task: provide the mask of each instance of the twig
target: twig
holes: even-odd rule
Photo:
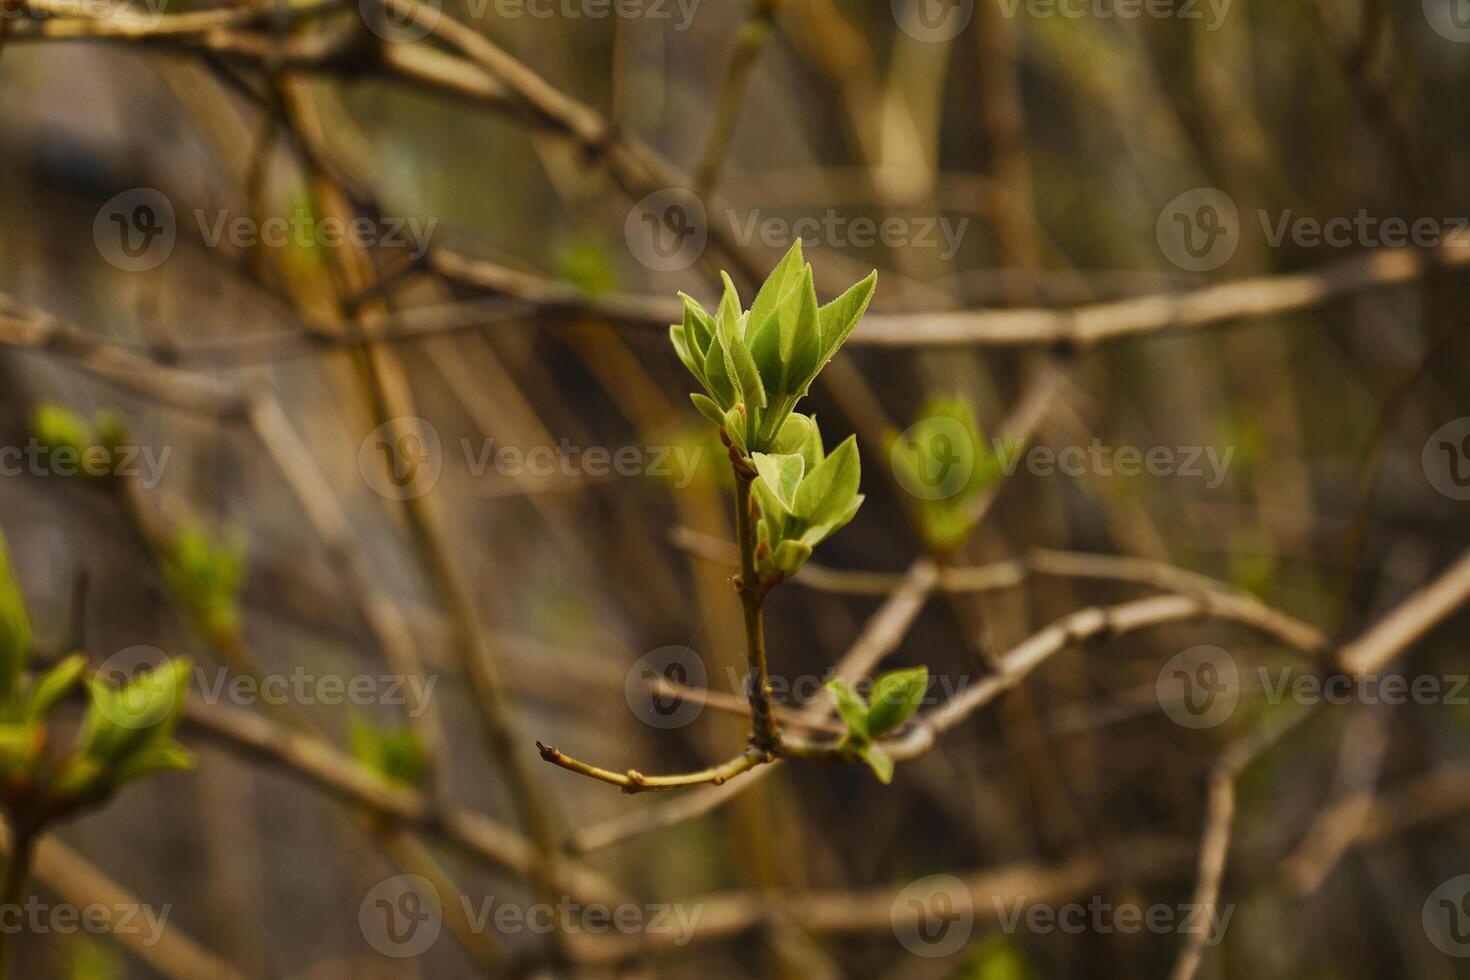
[[[1340,658],[1341,667],[1349,674],[1360,676],[1380,671],[1406,649],[1470,599],[1470,551],[1467,551],[1429,585],[1406,600],[1357,639],[1341,649]]]

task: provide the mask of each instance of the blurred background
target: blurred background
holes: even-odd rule
[[[770,977],[1450,977],[1470,974],[1470,710],[1461,554],[1470,542],[1470,358],[1463,327],[1470,12],[1460,0],[892,0],[484,0],[240,3],[4,0],[0,40],[0,345],[0,517],[45,660],[73,650],[124,668],[188,654],[198,666],[181,737],[198,766],[130,786],[105,807],[54,829],[27,891],[47,906],[131,908],[133,928],[26,928],[15,941],[15,976],[77,977],[751,976]],[[821,685],[838,663],[930,669],[926,712],[1000,677],[1004,687],[881,785],[866,768],[784,762],[711,789],[631,796],[540,761],[536,740],[615,771],[686,772],[738,754],[746,737],[729,463],[667,338],[681,289],[713,305],[724,268],[746,297],[798,236],[825,302],[876,267],[873,310],[806,400],[829,446],[858,435],[866,505],[766,607],[776,700],[827,706]],[[124,420],[131,467],[112,480],[73,476],[29,453],[42,406]],[[1441,586],[1379,659],[1338,655],[1434,582]],[[960,477],[924,480],[894,461],[918,434],[940,464],[957,445]],[[1007,655],[1058,621],[1061,640],[1022,678]],[[1423,682],[1406,698],[1384,693],[1387,675]],[[634,911],[599,929],[597,906]]]

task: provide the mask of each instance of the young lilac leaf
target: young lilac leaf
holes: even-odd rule
[[[804,461],[800,455],[775,455],[756,452],[752,457],[760,479],[774,494],[789,513],[792,509],[796,492],[804,472]]]
[[[43,403],[35,408],[31,416],[31,430],[40,445],[51,451],[65,449],[80,454],[95,444],[95,436],[91,426],[81,415],[55,403]]]
[[[684,314],[682,325],[692,353],[697,353],[701,359],[706,356],[712,342],[717,333],[716,321],[696,300],[681,291],[678,295],[682,301]]]
[[[850,510],[860,482],[860,464],[854,435],[849,437],[807,474],[798,490],[793,511],[811,526],[837,521]]]
[[[807,265],[797,286],[800,293],[783,303],[781,310],[783,336],[787,331],[789,323],[792,336],[786,356],[790,373],[797,383],[795,387],[783,389],[784,394],[805,395],[810,384],[824,362],[818,303],[814,283],[812,268]]]
[[[793,275],[803,267],[802,243],[799,237],[773,269],[758,291],[750,309],[751,317],[750,322],[753,327],[759,329],[775,311],[781,299],[788,290]]]
[[[793,413],[787,416],[775,438],[772,440],[771,451],[777,454],[787,454],[798,453],[802,455],[805,474],[810,468],[809,456],[802,450],[810,437],[810,433],[814,426],[811,419],[798,413]]]
[[[4,537],[0,534],[0,704],[8,703],[18,690],[21,676],[31,647],[32,631],[27,607],[12,567]]]
[[[703,387],[708,387],[701,361],[690,348],[687,341],[687,332],[685,327],[673,324],[670,328],[670,338],[678,357],[693,376]]]
[[[693,404],[706,418],[717,426],[723,427],[725,420],[724,413],[716,402],[702,394],[691,392],[690,397]]]
[[[769,549],[774,553],[785,537],[787,524],[790,515],[785,505],[762,478],[752,482],[751,489],[760,512],[759,532],[761,539],[765,541]]]
[[[845,681],[840,678],[832,678],[825,686],[832,698],[839,715],[848,728],[850,741],[856,744],[865,744],[870,740],[867,728],[868,707],[859,694]]]
[[[918,709],[927,691],[929,677],[927,666],[884,673],[875,681],[867,719],[868,729],[873,738],[877,738],[894,730],[905,721]]]
[[[745,438],[746,425],[744,415],[736,408],[731,408],[725,413],[723,428],[727,436],[739,451],[743,454],[747,454],[747,446]]]
[[[858,494],[851,501],[848,507],[834,519],[820,524],[807,526],[798,537],[802,542],[813,548],[849,523],[860,508],[865,499],[864,495]]]
[[[857,748],[857,754],[869,767],[880,782],[886,785],[891,783],[894,770],[894,763],[892,757],[882,748],[875,743]]]
[[[723,409],[728,410],[733,408],[738,400],[736,387],[730,375],[729,360],[725,353],[722,338],[716,337],[711,343],[703,366],[706,390],[712,399]]]
[[[868,307],[876,287],[877,273],[875,269],[869,276],[857,283],[836,299],[819,310],[819,318],[823,356],[821,361],[823,365],[832,358],[855,327]]]
[[[735,388],[746,407],[748,432],[754,432],[754,410],[765,407],[767,398],[757,366],[743,336],[738,297],[733,283],[727,274],[721,273],[726,289],[725,296],[720,305],[718,314],[719,342],[724,351],[728,375],[735,383]]]
[[[133,753],[114,768],[110,774],[112,785],[118,785],[156,772],[191,769],[195,763],[195,755],[176,742],[167,741],[146,746]]]
[[[28,721],[39,721],[44,719],[55,705],[78,683],[87,664],[87,657],[75,654],[64,659],[38,678],[32,685],[27,697],[24,716]]]
[[[810,557],[812,553],[811,546],[801,541],[795,540],[784,540],[776,547],[772,564],[783,576],[788,577],[795,574]]]

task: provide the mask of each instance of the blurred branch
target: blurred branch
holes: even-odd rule
[[[420,791],[391,785],[324,741],[290,731],[259,716],[244,711],[199,703],[191,698],[184,711],[185,730],[210,739],[257,762],[273,765],[317,788],[383,818],[412,827],[490,865],[525,880],[535,878],[536,851],[527,839],[475,812],[437,804]],[[594,873],[565,860],[557,865],[558,885],[569,894],[615,901],[620,891]]]
[[[146,908],[145,903],[109,878],[99,869],[51,836],[36,843],[34,863],[36,877],[65,901],[79,909],[101,906],[112,916],[121,910]],[[243,980],[242,976],[226,962],[198,945],[175,926],[167,926],[155,935],[141,928],[116,928],[107,930],[110,936],[140,961],[164,976],[178,980],[195,980],[206,977],[216,980]],[[0,848],[8,852],[11,847],[10,832],[0,823]]]
[[[705,145],[694,173],[693,191],[702,200],[707,198],[715,187],[757,58],[774,34],[774,17],[782,0],[754,0],[752,13],[738,32],[735,47],[728,62]]]
[[[1470,599],[1470,551],[1466,551],[1433,582],[1401,603],[1396,608],[1358,638],[1341,649],[1339,659],[1343,670],[1352,675],[1360,676],[1381,671],[1401,653]]]

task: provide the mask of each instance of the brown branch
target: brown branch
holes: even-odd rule
[[[1382,670],[1405,650],[1470,599],[1470,550],[1462,555],[1434,581],[1402,603],[1353,642],[1342,648],[1340,658],[1342,669],[1352,675],[1361,676]]]

